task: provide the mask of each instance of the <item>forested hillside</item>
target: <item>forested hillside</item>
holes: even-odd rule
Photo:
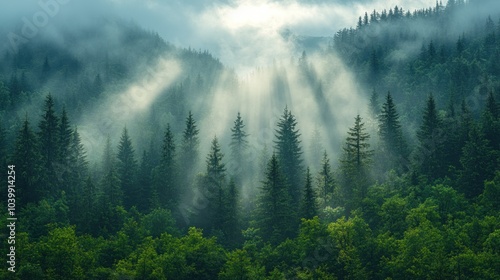
[[[16,50],[3,50],[0,62],[0,161],[6,172],[15,170],[16,273],[1,269],[0,279],[500,279],[500,109],[500,12],[483,9],[490,1],[454,1],[417,11],[406,11],[398,7],[362,14],[356,27],[337,31],[328,47],[261,69],[242,79],[207,52],[179,48],[131,23],[108,19],[85,28],[46,32]],[[9,252],[13,243],[1,242],[1,252]],[[8,209],[7,195],[2,195],[1,209]],[[8,185],[12,179],[2,175],[1,184]],[[12,214],[4,210],[0,216],[6,221]],[[354,80],[357,87],[339,81]]]

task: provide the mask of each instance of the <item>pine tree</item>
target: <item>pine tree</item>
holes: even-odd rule
[[[33,131],[32,132],[27,116],[22,127],[18,133],[17,136],[13,158],[13,165],[15,165],[17,174],[16,178],[17,192],[16,197],[19,197],[23,204],[38,202],[41,198],[43,193],[40,187],[41,174],[42,170],[41,163],[41,157],[38,148],[37,139]]]
[[[63,106],[62,114],[59,125],[59,130],[58,137],[59,135],[58,144],[58,154],[57,158],[59,163],[66,165],[69,159],[69,153],[72,136],[72,132],[66,110]]]
[[[287,238],[292,236],[294,232],[293,229],[294,216],[291,210],[292,204],[285,178],[280,166],[277,155],[273,154],[268,164],[262,188],[257,210],[257,223],[260,229],[261,237],[269,241],[274,244],[278,244]]]
[[[303,179],[301,178],[301,174],[303,174],[302,161],[302,153],[300,145],[301,141],[299,139],[300,135],[298,129],[296,129],[297,122],[295,118],[289,110],[285,108],[283,115],[277,124],[278,128],[275,135],[276,139],[274,142],[278,158],[289,187],[289,193],[292,198],[292,202],[294,206],[293,210],[298,208],[301,196],[301,192]]]
[[[223,162],[223,156],[217,137],[213,138],[211,148],[206,160],[207,167],[206,172],[206,181],[204,186],[205,190],[201,192],[209,195],[206,196],[209,200],[208,212],[212,222],[210,227],[217,230],[221,230],[222,225],[224,225],[226,212],[225,205],[225,193],[226,181],[225,183],[226,176],[225,172],[226,172],[225,164]]]
[[[331,200],[332,198],[335,187],[335,180],[331,168],[330,161],[327,154],[325,149],[321,163],[321,167],[317,177],[317,187],[319,191],[319,196],[326,206],[327,202]]]
[[[232,245],[236,245],[241,238],[239,227],[239,215],[238,198],[239,196],[236,184],[233,178],[231,178],[228,185],[227,192],[225,200],[225,210],[226,214],[224,227],[224,231],[227,238],[228,244]]]
[[[309,148],[310,155],[311,159],[310,159],[313,164],[313,170],[317,170],[321,161],[322,153],[324,149],[324,148],[322,144],[322,138],[318,128],[316,127],[313,132]]]
[[[441,126],[442,121],[438,115],[434,99],[432,95],[428,98],[426,107],[423,116],[422,123],[417,133],[417,137],[419,141],[419,144],[417,152],[416,161],[420,172],[425,175],[431,180],[439,178],[444,175],[446,168],[443,163],[444,156],[443,144],[445,140]]]
[[[5,168],[7,165],[7,160],[6,137],[6,132],[2,125],[2,121],[0,118],[0,164]],[[5,176],[1,177],[0,178],[0,182],[3,186],[7,186],[7,179],[9,179]],[[0,198],[0,203],[5,202],[7,202],[7,196],[3,196],[5,197]]]
[[[68,200],[70,208],[70,221],[79,221],[84,224],[85,214],[79,209],[82,209],[85,183],[84,181],[87,176],[88,178],[88,163],[86,157],[86,152],[80,138],[77,128],[75,128],[71,134],[67,151],[67,162],[65,166],[66,171],[63,175],[63,180],[64,188],[67,192]]]
[[[483,132],[486,139],[488,140],[491,147],[497,150],[500,150],[500,111],[499,106],[495,100],[492,92],[490,91],[486,104],[486,108],[481,117],[482,128],[482,132]]]
[[[373,150],[370,150],[370,144],[368,143],[370,136],[365,130],[364,124],[361,117],[357,114],[353,128],[349,128],[349,129],[341,161],[342,183],[342,193],[344,200],[347,215],[349,215],[353,207],[359,206],[361,202],[366,196],[369,179],[368,173],[373,154]]]
[[[193,117],[193,115],[190,110],[187,118],[185,123],[186,127],[183,133],[181,157],[181,161],[180,163],[183,171],[183,175],[184,179],[183,182],[184,186],[189,186],[194,175],[196,169],[196,165],[198,161],[198,150],[199,140],[198,138],[199,130]]]
[[[121,225],[120,218],[119,207],[123,207],[123,192],[121,188],[121,183],[116,170],[115,156],[113,155],[110,139],[108,136],[105,146],[101,165],[104,173],[99,183],[99,189],[97,197],[96,214],[96,224],[100,228],[95,230],[101,235],[108,235],[116,232]]]
[[[369,103],[369,107],[370,115],[375,118],[378,118],[378,114],[379,115],[381,110],[380,107],[378,97],[378,93],[377,93],[374,88],[370,97]]]
[[[118,148],[118,153],[117,157],[118,161],[117,168],[118,175],[121,183],[121,188],[123,192],[124,196],[124,205],[127,209],[138,204],[136,198],[142,194],[136,180],[137,178],[137,162],[135,158],[135,152],[132,146],[131,140],[128,134],[128,130],[124,127]]]
[[[390,169],[396,169],[403,172],[405,169],[408,155],[406,143],[404,139],[398,113],[397,114],[396,108],[391,95],[389,91],[387,95],[386,100],[382,107],[382,110],[379,116],[379,134],[381,141],[381,147],[382,149],[381,154],[384,161],[382,162]]]
[[[488,144],[488,141],[485,139],[483,134],[477,126],[473,126],[469,134],[469,139],[462,150],[462,156],[460,160],[462,166],[462,170],[460,173],[460,178],[459,182],[461,183],[463,191],[467,197],[472,198],[476,197],[482,193],[485,180],[493,178],[496,161],[494,154]]]
[[[149,210],[153,210],[153,195],[158,195],[154,188],[153,189],[152,170],[154,169],[149,154],[144,149],[142,156],[139,167],[139,172],[140,176],[138,176],[137,180],[137,184],[141,187],[142,193],[137,198],[137,206],[138,210],[144,213]],[[159,205],[156,206],[159,207]]]
[[[173,134],[171,131],[169,123],[164,136],[161,154],[160,164],[156,173],[155,171],[155,179],[156,191],[159,196],[159,202],[161,206],[173,210],[180,196],[180,191],[178,188],[178,179],[176,157],[176,148]]]
[[[318,215],[318,208],[316,202],[316,196],[314,192],[312,184],[312,180],[309,168],[307,168],[306,175],[305,185],[303,197],[301,202],[300,213],[299,217],[301,218],[310,219]]]
[[[244,157],[246,150],[248,147],[248,139],[247,141],[248,134],[244,130],[245,126],[241,117],[240,112],[238,112],[236,120],[234,121],[234,125],[230,132],[232,132],[230,145],[231,151],[231,158],[230,171],[239,183],[242,180],[241,176],[244,169]]]
[[[56,185],[56,181],[52,179],[57,177],[54,164],[57,162],[59,135],[59,121],[54,110],[54,100],[50,94],[45,98],[44,111],[39,126],[39,132],[38,134],[42,159],[42,166],[44,170],[45,177],[43,185],[44,185],[43,196],[54,195]]]

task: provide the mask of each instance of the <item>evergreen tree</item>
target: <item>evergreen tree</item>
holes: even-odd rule
[[[257,210],[257,223],[260,229],[261,237],[269,241],[274,244],[278,244],[286,238],[293,236],[293,225],[294,217],[291,210],[292,205],[285,177],[281,170],[277,155],[273,154],[268,164],[262,188]]]
[[[494,154],[488,144],[488,141],[485,139],[483,134],[477,126],[473,126],[469,134],[469,139],[463,148],[460,161],[462,165],[462,170],[460,173],[460,179],[459,181],[462,186],[463,191],[467,197],[472,198],[476,197],[482,193],[485,180],[493,178],[496,163],[495,161]]]
[[[117,174],[115,159],[111,145],[110,138],[108,137],[105,145],[102,163],[103,175],[99,184],[99,189],[97,197],[96,214],[96,224],[99,228],[94,230],[102,235],[108,235],[116,232],[121,225],[119,207],[123,207],[123,193],[120,180]]]
[[[159,196],[159,202],[161,206],[173,210],[180,196],[180,191],[178,188],[178,179],[176,157],[176,148],[173,134],[171,131],[170,126],[168,123],[163,141],[160,164],[158,170],[155,174],[155,179],[156,191]]]
[[[234,125],[231,129],[231,140],[230,144],[231,152],[231,163],[230,168],[232,169],[231,172],[235,177],[237,181],[241,181],[241,175],[244,169],[244,157],[246,150],[248,147],[248,139],[247,141],[248,134],[244,130],[245,126],[241,117],[240,112],[238,112],[236,120],[234,121]]]
[[[382,110],[379,116],[379,134],[381,141],[381,153],[384,165],[390,169],[396,169],[400,171],[404,171],[408,156],[406,143],[404,139],[399,118],[399,114],[397,113],[396,108],[390,93],[388,93],[385,102],[382,107]]]
[[[377,93],[374,88],[370,97],[369,103],[369,107],[370,115],[375,118],[378,118],[378,114],[379,115],[381,110],[378,98],[378,93]]]
[[[70,148],[72,137],[72,132],[66,110],[63,106],[63,109],[59,125],[59,130],[58,137],[59,135],[58,144],[58,154],[57,158],[60,163],[64,165],[68,163],[69,158]]]
[[[432,95],[428,98],[426,107],[423,116],[422,123],[417,133],[417,137],[419,141],[419,144],[416,157],[417,165],[421,173],[427,176],[431,181],[444,175],[446,168],[443,163],[444,158],[443,155],[443,145],[445,138],[441,125],[441,121],[437,111],[434,99]]]
[[[199,130],[193,117],[191,111],[190,111],[186,120],[185,124],[186,126],[183,135],[182,143],[181,164],[184,175],[183,178],[184,178],[183,183],[185,187],[189,186],[194,175],[196,168],[198,160],[198,150],[199,140],[198,138]]]
[[[482,131],[486,139],[488,140],[491,147],[497,150],[500,150],[500,111],[499,106],[495,100],[492,92],[490,91],[487,101],[485,110],[482,115],[481,119],[482,127]]]
[[[118,152],[117,157],[118,161],[117,168],[118,175],[121,183],[121,188],[123,192],[124,198],[124,205],[127,209],[133,206],[137,206],[137,196],[143,195],[136,181],[137,177],[137,162],[135,158],[135,152],[132,146],[132,142],[128,134],[128,130],[124,127],[118,148]]]
[[[365,130],[364,124],[361,117],[357,114],[353,128],[349,128],[349,129],[341,161],[342,183],[342,193],[344,200],[347,215],[349,215],[353,207],[359,206],[361,202],[365,197],[367,192],[367,188],[369,184],[369,177],[368,173],[373,154],[373,150],[370,150],[370,144],[368,143],[370,136]]]
[[[309,168],[307,168],[306,175],[305,185],[303,197],[301,202],[300,213],[299,217],[302,218],[308,219],[312,219],[313,217],[318,215],[318,213],[316,201],[316,196],[313,189],[312,182],[311,174]]]
[[[206,160],[207,167],[206,172],[206,179],[202,193],[206,194],[209,201],[209,203],[207,211],[211,222],[210,227],[215,230],[221,230],[225,222],[226,211],[225,206],[225,193],[226,181],[225,183],[226,176],[225,172],[226,172],[225,164],[223,162],[223,155],[216,136],[213,138],[211,148]]]
[[[292,199],[292,205],[294,205],[293,210],[298,208],[301,196],[302,182],[301,174],[303,174],[302,161],[302,153],[299,139],[300,135],[298,129],[296,129],[297,122],[295,118],[289,110],[285,108],[283,115],[277,124],[278,128],[275,135],[276,139],[274,142],[278,158],[289,188],[289,193]]]
[[[333,198],[333,194],[335,187],[335,180],[331,168],[330,161],[327,154],[325,149],[321,163],[321,167],[317,177],[317,186],[319,192],[319,196],[323,202],[324,206]]]
[[[45,99],[44,108],[44,112],[41,120],[39,124],[39,135],[38,133],[42,162],[42,166],[44,170],[45,177],[43,185],[44,185],[43,195],[54,195],[56,184],[53,178],[57,178],[54,165],[57,161],[59,138],[59,121],[54,110],[54,101],[50,93]]]
[[[310,159],[313,164],[313,170],[317,170],[321,161],[322,153],[324,149],[323,145],[322,144],[322,138],[318,128],[316,127],[313,131],[309,149],[310,155]]]
[[[225,202],[225,210],[226,214],[224,227],[224,231],[227,239],[227,243],[231,245],[236,245],[240,240],[239,219],[239,215],[238,198],[239,196],[235,181],[231,178],[228,185],[226,197]]]
[[[78,221],[85,224],[86,215],[80,210],[84,203],[83,199],[84,195],[83,193],[85,185],[84,179],[88,176],[88,163],[86,157],[86,152],[80,138],[77,128],[75,128],[70,137],[69,141],[69,145],[67,153],[67,163],[64,167],[63,182],[64,188],[67,193],[70,210],[70,221]]]
[[[144,213],[147,211],[159,207],[159,200],[158,205],[154,205],[155,207],[153,208],[153,202],[154,200],[153,196],[158,196],[158,193],[153,189],[152,170],[154,169],[149,154],[144,149],[139,167],[139,175],[137,179],[137,183],[141,188],[142,192],[137,198],[137,209]]]
[[[16,178],[17,192],[16,197],[19,197],[23,204],[35,202],[41,199],[43,193],[40,187],[41,174],[42,170],[41,163],[41,157],[38,148],[37,139],[30,126],[27,116],[17,136],[12,164],[15,165],[17,174]]]

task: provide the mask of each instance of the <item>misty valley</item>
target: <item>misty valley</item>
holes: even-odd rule
[[[0,279],[403,279],[500,279],[500,4],[493,0],[453,0],[413,10],[402,9],[403,0],[396,7],[374,8],[385,1],[358,1],[352,6],[335,0],[335,10],[367,8],[351,26],[332,31],[328,36],[296,31],[292,24],[273,29],[281,14],[274,14],[267,25],[268,7],[284,7],[286,13],[334,9],[323,1],[261,1],[254,7],[246,0],[211,4],[228,28],[213,36],[234,36],[237,41],[217,44],[221,53],[179,44],[179,38],[167,38],[122,15],[86,16],[83,9],[70,25],[61,20],[72,1],[45,1],[29,16],[2,20],[0,55],[0,163],[3,169],[0,219],[5,222],[0,248],[4,263]],[[145,2],[146,7],[160,10],[167,6],[183,6],[202,23],[220,23],[201,11],[205,4]],[[30,34],[24,34],[27,22],[38,28]],[[255,12],[250,17],[240,10]]]

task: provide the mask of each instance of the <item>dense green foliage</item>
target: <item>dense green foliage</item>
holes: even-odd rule
[[[413,36],[400,31],[425,21],[444,27],[453,13],[475,4],[451,1],[447,6],[405,14],[398,8],[361,17],[356,29],[340,31],[335,37],[337,51],[374,90],[370,98],[369,115],[365,118],[358,114],[345,132],[341,153],[331,158],[327,152],[314,156],[314,166],[307,166],[301,140],[300,121],[287,106],[275,124],[273,153],[262,155],[262,173],[254,180],[247,171],[258,169],[258,163],[249,160],[250,138],[244,127],[253,121],[238,113],[231,129],[209,141],[200,136],[200,131],[210,129],[197,123],[203,118],[190,110],[189,96],[213,82],[214,70],[223,67],[206,53],[178,50],[157,40],[157,36],[131,29],[128,40],[136,43],[145,41],[193,62],[191,72],[199,63],[206,74],[171,87],[169,97],[157,102],[172,114],[158,142],[147,133],[135,140],[124,127],[120,139],[107,138],[99,148],[100,162],[90,160],[77,126],[80,110],[90,109],[97,95],[109,94],[109,86],[118,87],[132,67],[110,57],[106,59],[106,76],[97,74],[93,82],[83,79],[81,85],[90,96],[89,100],[78,100],[70,94],[47,95],[31,90],[65,76],[70,85],[86,75],[78,61],[61,55],[50,58],[43,48],[37,57],[29,46],[14,57],[7,56],[0,70],[5,73],[9,63],[17,70],[33,65],[37,67],[0,82],[0,115],[9,129],[0,128],[0,164],[15,164],[19,225],[16,238],[17,274],[0,269],[0,279],[434,279],[500,279],[500,143],[499,70],[488,59],[500,54],[500,27],[487,18],[485,31],[460,36],[452,50],[448,41],[433,39],[418,53],[396,61],[389,58],[390,53]],[[35,117],[30,110],[22,116],[8,117],[18,106],[38,106]],[[159,109],[152,109],[149,127],[162,128],[154,119]],[[377,132],[371,131],[364,121],[375,117]],[[304,52],[299,63],[308,76],[307,56]],[[378,101],[378,90],[389,91],[382,103]],[[8,244],[2,241],[0,251],[7,252]],[[257,194],[255,200],[250,199],[249,189]],[[5,208],[4,195],[0,207]],[[378,36],[366,37],[376,31]]]

